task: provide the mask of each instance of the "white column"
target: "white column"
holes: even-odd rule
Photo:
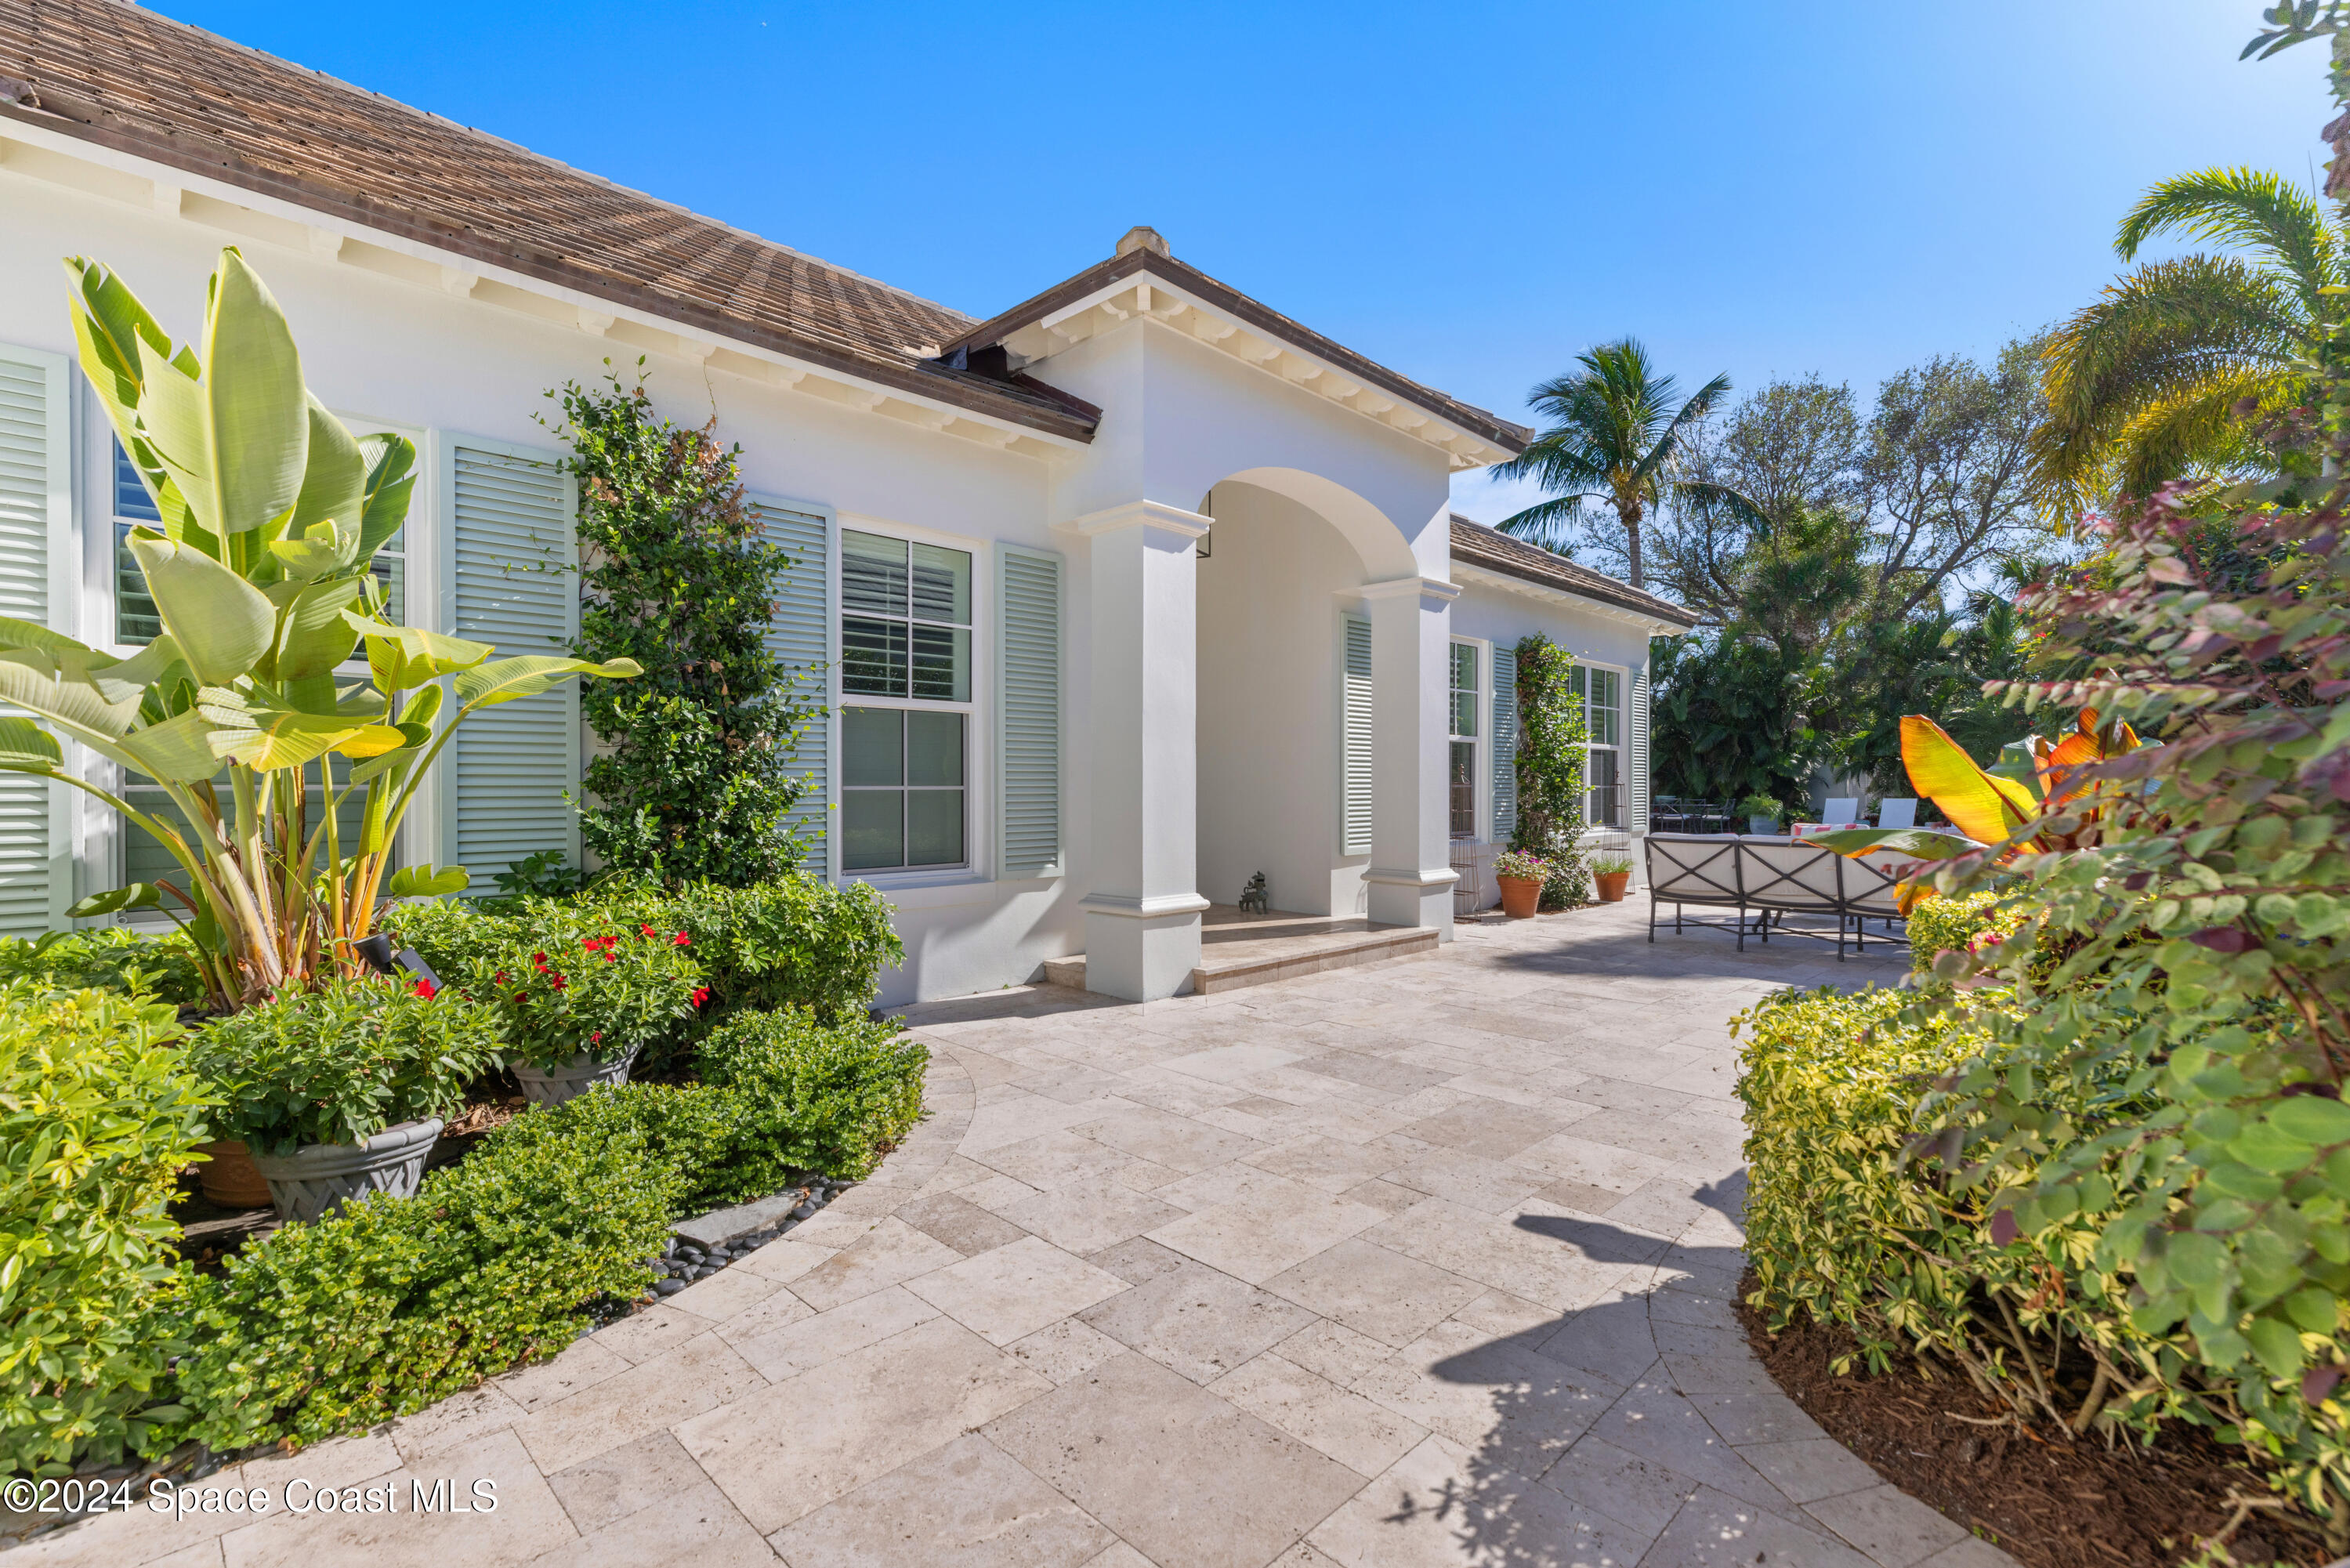
[[[1437,929],[1445,941],[1452,939],[1452,883],[1446,787],[1449,675],[1450,604],[1461,590],[1451,584],[1417,576],[1371,584],[1361,590],[1372,623],[1373,824],[1371,867],[1366,873],[1368,916],[1372,922]]]
[[[1209,903],[1196,889],[1196,584],[1193,543],[1209,530],[1210,518],[1174,506],[1141,500],[1089,514],[1066,527],[1089,540],[1090,601],[1091,890],[1087,898],[1087,989],[1131,1000],[1159,1000],[1186,989],[1201,957],[1201,916]]]

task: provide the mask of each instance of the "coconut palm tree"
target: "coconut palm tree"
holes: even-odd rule
[[[2201,170],[2152,186],[2121,222],[2115,249],[2127,262],[2157,236],[2173,235],[2232,246],[2238,254],[2194,254],[2140,265],[2051,335],[2042,358],[2051,417],[2034,438],[2035,477],[2043,500],[2063,515],[2074,516],[2116,495],[2139,496],[2182,474],[2234,471],[2263,461],[2238,409],[2275,410],[2298,401],[2334,327],[2349,313],[2338,293],[2346,277],[2345,246],[2315,197],[2272,173],[2242,168]]]
[[[1678,401],[1675,378],[1657,373],[1643,345],[1629,337],[1577,355],[1579,370],[1539,384],[1527,400],[1549,423],[1518,456],[1490,470],[1497,478],[1534,478],[1555,495],[1503,521],[1501,530],[1564,555],[1569,553],[1570,530],[1596,503],[1611,507],[1625,534],[1629,582],[1637,587],[1643,584],[1642,523],[1666,499],[1694,507],[1724,507],[1743,520],[1761,522],[1760,507],[1727,486],[1681,477],[1692,436],[1730,389],[1728,376],[1717,376],[1684,401]]]

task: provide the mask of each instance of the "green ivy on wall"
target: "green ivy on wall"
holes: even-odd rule
[[[1520,730],[1516,752],[1517,814],[1510,847],[1539,854],[1553,863],[1553,872],[1544,884],[1543,907],[1556,908],[1589,898],[1588,872],[1582,848],[1588,738],[1584,701],[1572,686],[1573,657],[1538,632],[1522,639],[1516,646],[1516,696]]]
[[[739,448],[719,444],[713,420],[695,430],[658,416],[641,382],[627,387],[607,364],[608,387],[566,386],[548,394],[563,410],[556,432],[571,449],[564,467],[578,477],[582,608],[573,650],[583,658],[634,658],[645,673],[625,688],[585,692],[582,714],[608,752],[588,765],[580,817],[585,846],[612,868],[648,873],[671,884],[700,880],[748,887],[796,867],[802,853],[786,819],[809,781],[786,770],[800,731],[823,711],[796,687],[813,672],[791,670],[768,650],[764,638],[789,556],[764,538],[738,474]]]

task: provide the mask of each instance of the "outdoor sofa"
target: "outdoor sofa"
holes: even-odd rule
[[[1894,895],[1903,856],[1881,850],[1856,860],[1807,842],[1783,836],[1652,833],[1644,839],[1651,910],[1648,940],[1654,942],[1663,903],[1675,907],[1674,929],[1678,935],[1688,925],[1734,929],[1740,951],[1749,933],[1767,942],[1774,925],[1783,933],[1827,940],[1828,932],[1785,925],[1789,915],[1834,916],[1839,961],[1849,934],[1856,950],[1865,950],[1866,921],[1884,920],[1887,932],[1902,917]],[[1710,920],[1684,915],[1684,906],[1737,910],[1732,921]]]

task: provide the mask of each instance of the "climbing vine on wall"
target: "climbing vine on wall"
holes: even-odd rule
[[[550,390],[563,414],[554,431],[570,449],[564,466],[578,478],[582,608],[573,652],[587,659],[634,658],[645,672],[623,690],[584,692],[583,716],[609,751],[588,764],[580,815],[584,844],[610,867],[649,873],[671,883],[704,879],[740,886],[772,878],[797,865],[802,850],[786,818],[810,781],[789,771],[790,754],[802,729],[823,711],[805,693],[813,672],[792,670],[769,651],[764,640],[789,557],[764,538],[738,474],[739,448],[719,443],[713,420],[696,430],[659,416],[639,377],[631,387],[608,369],[607,385]]]
[[[1516,697],[1520,731],[1516,751],[1517,815],[1510,847],[1539,854],[1553,861],[1554,874],[1544,882],[1544,907],[1560,907],[1589,897],[1588,872],[1580,843],[1585,825],[1585,784],[1588,742],[1584,701],[1572,686],[1573,657],[1537,632],[1516,644]]]

